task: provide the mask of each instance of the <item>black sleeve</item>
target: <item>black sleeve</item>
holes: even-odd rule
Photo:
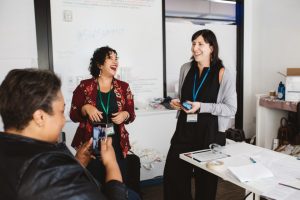
[[[108,199],[119,200],[127,200],[128,198],[128,190],[126,186],[122,183],[116,180],[112,180],[108,182],[103,186],[104,193],[107,195]]]
[[[126,199],[119,197],[126,196],[126,190],[114,189],[113,185],[111,189],[109,184],[107,187],[110,188],[107,192],[108,198],[102,193],[100,189],[85,169],[73,158],[69,155],[63,154],[45,154],[37,158],[29,164],[26,170],[20,180],[18,190],[18,199],[26,200],[30,199],[41,200],[46,200],[48,199],[55,200],[104,200],[108,199],[113,200]]]

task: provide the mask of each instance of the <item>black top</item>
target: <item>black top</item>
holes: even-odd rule
[[[209,144],[216,142],[217,138],[218,130],[218,118],[210,113],[197,113],[197,122],[186,122],[187,118],[187,114],[183,111],[180,111],[175,132],[171,142],[173,144],[185,146],[191,151],[208,148]],[[203,83],[202,87],[200,89],[196,98],[196,101],[200,102],[211,103],[216,103],[219,89],[220,86],[219,81],[219,74],[220,68],[211,67],[206,78]],[[187,75],[183,83],[181,94],[182,94],[181,99],[182,102],[187,101],[185,100],[193,101],[193,91],[195,75],[196,73],[196,83],[195,85],[196,91],[199,86],[208,70],[208,68],[204,68],[199,78],[199,70],[195,62],[193,62],[192,66]]]
[[[107,108],[107,102],[109,94],[110,92],[110,99],[109,103],[108,116],[104,111],[103,107],[101,104],[99,92],[100,92],[98,89],[97,95],[97,99],[96,101],[97,105],[97,109],[104,113],[102,114],[103,118],[101,121],[101,122],[108,123],[112,123],[111,117],[112,119],[112,113],[117,113],[118,111],[118,107],[116,98],[116,94],[114,93],[114,89],[111,89],[108,93],[101,92],[101,98],[103,102],[105,109]],[[120,134],[118,131],[117,124],[114,124],[114,129],[115,133],[112,137],[112,144],[114,148],[116,156],[119,158],[123,158],[120,143]]]
[[[0,199],[23,200],[33,199],[40,200],[45,200],[49,199],[54,200],[73,200],[88,199],[92,200],[109,199],[113,199],[120,200],[127,199],[128,191],[125,185],[118,181],[110,181],[105,185],[104,189],[107,199],[103,194],[94,179],[86,169],[82,167],[70,152],[64,143],[53,144],[36,140],[18,135],[4,133],[0,132],[0,158],[1,162],[0,167]]]

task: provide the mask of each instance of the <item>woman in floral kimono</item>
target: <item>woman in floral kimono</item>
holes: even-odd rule
[[[111,137],[117,160],[125,183],[126,183],[126,163],[125,159],[130,147],[128,133],[125,128],[125,124],[131,123],[135,118],[133,95],[132,94],[128,83],[119,80],[114,78],[118,67],[118,61],[117,52],[113,49],[107,46],[96,49],[90,61],[89,71],[92,76],[90,79],[82,80],[73,93],[72,104],[71,103],[70,117],[73,122],[80,122],[72,142],[72,145],[76,150],[93,136],[93,126],[100,126],[104,127],[105,135]],[[96,159],[92,160],[87,167],[87,168],[101,184],[105,181],[105,169],[99,157],[96,157]]]

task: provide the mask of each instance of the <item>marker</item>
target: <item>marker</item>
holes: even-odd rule
[[[256,163],[256,161],[251,157],[249,157],[249,158],[252,163]]]
[[[192,159],[198,162],[202,162],[201,161],[193,157],[192,158]]]
[[[190,158],[192,158],[191,153],[185,153],[184,155]]]

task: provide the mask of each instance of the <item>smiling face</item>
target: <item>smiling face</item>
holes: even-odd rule
[[[213,52],[213,48],[210,44],[205,42],[204,38],[201,35],[196,38],[196,39],[192,41],[192,45],[191,50],[194,58],[197,63],[203,63],[204,65],[208,63],[208,65],[209,65],[211,57],[211,53]]]
[[[106,76],[112,77],[115,76],[118,66],[118,59],[117,55],[113,52],[111,52],[105,59],[104,64],[103,64],[99,66],[101,71],[101,75]]]

